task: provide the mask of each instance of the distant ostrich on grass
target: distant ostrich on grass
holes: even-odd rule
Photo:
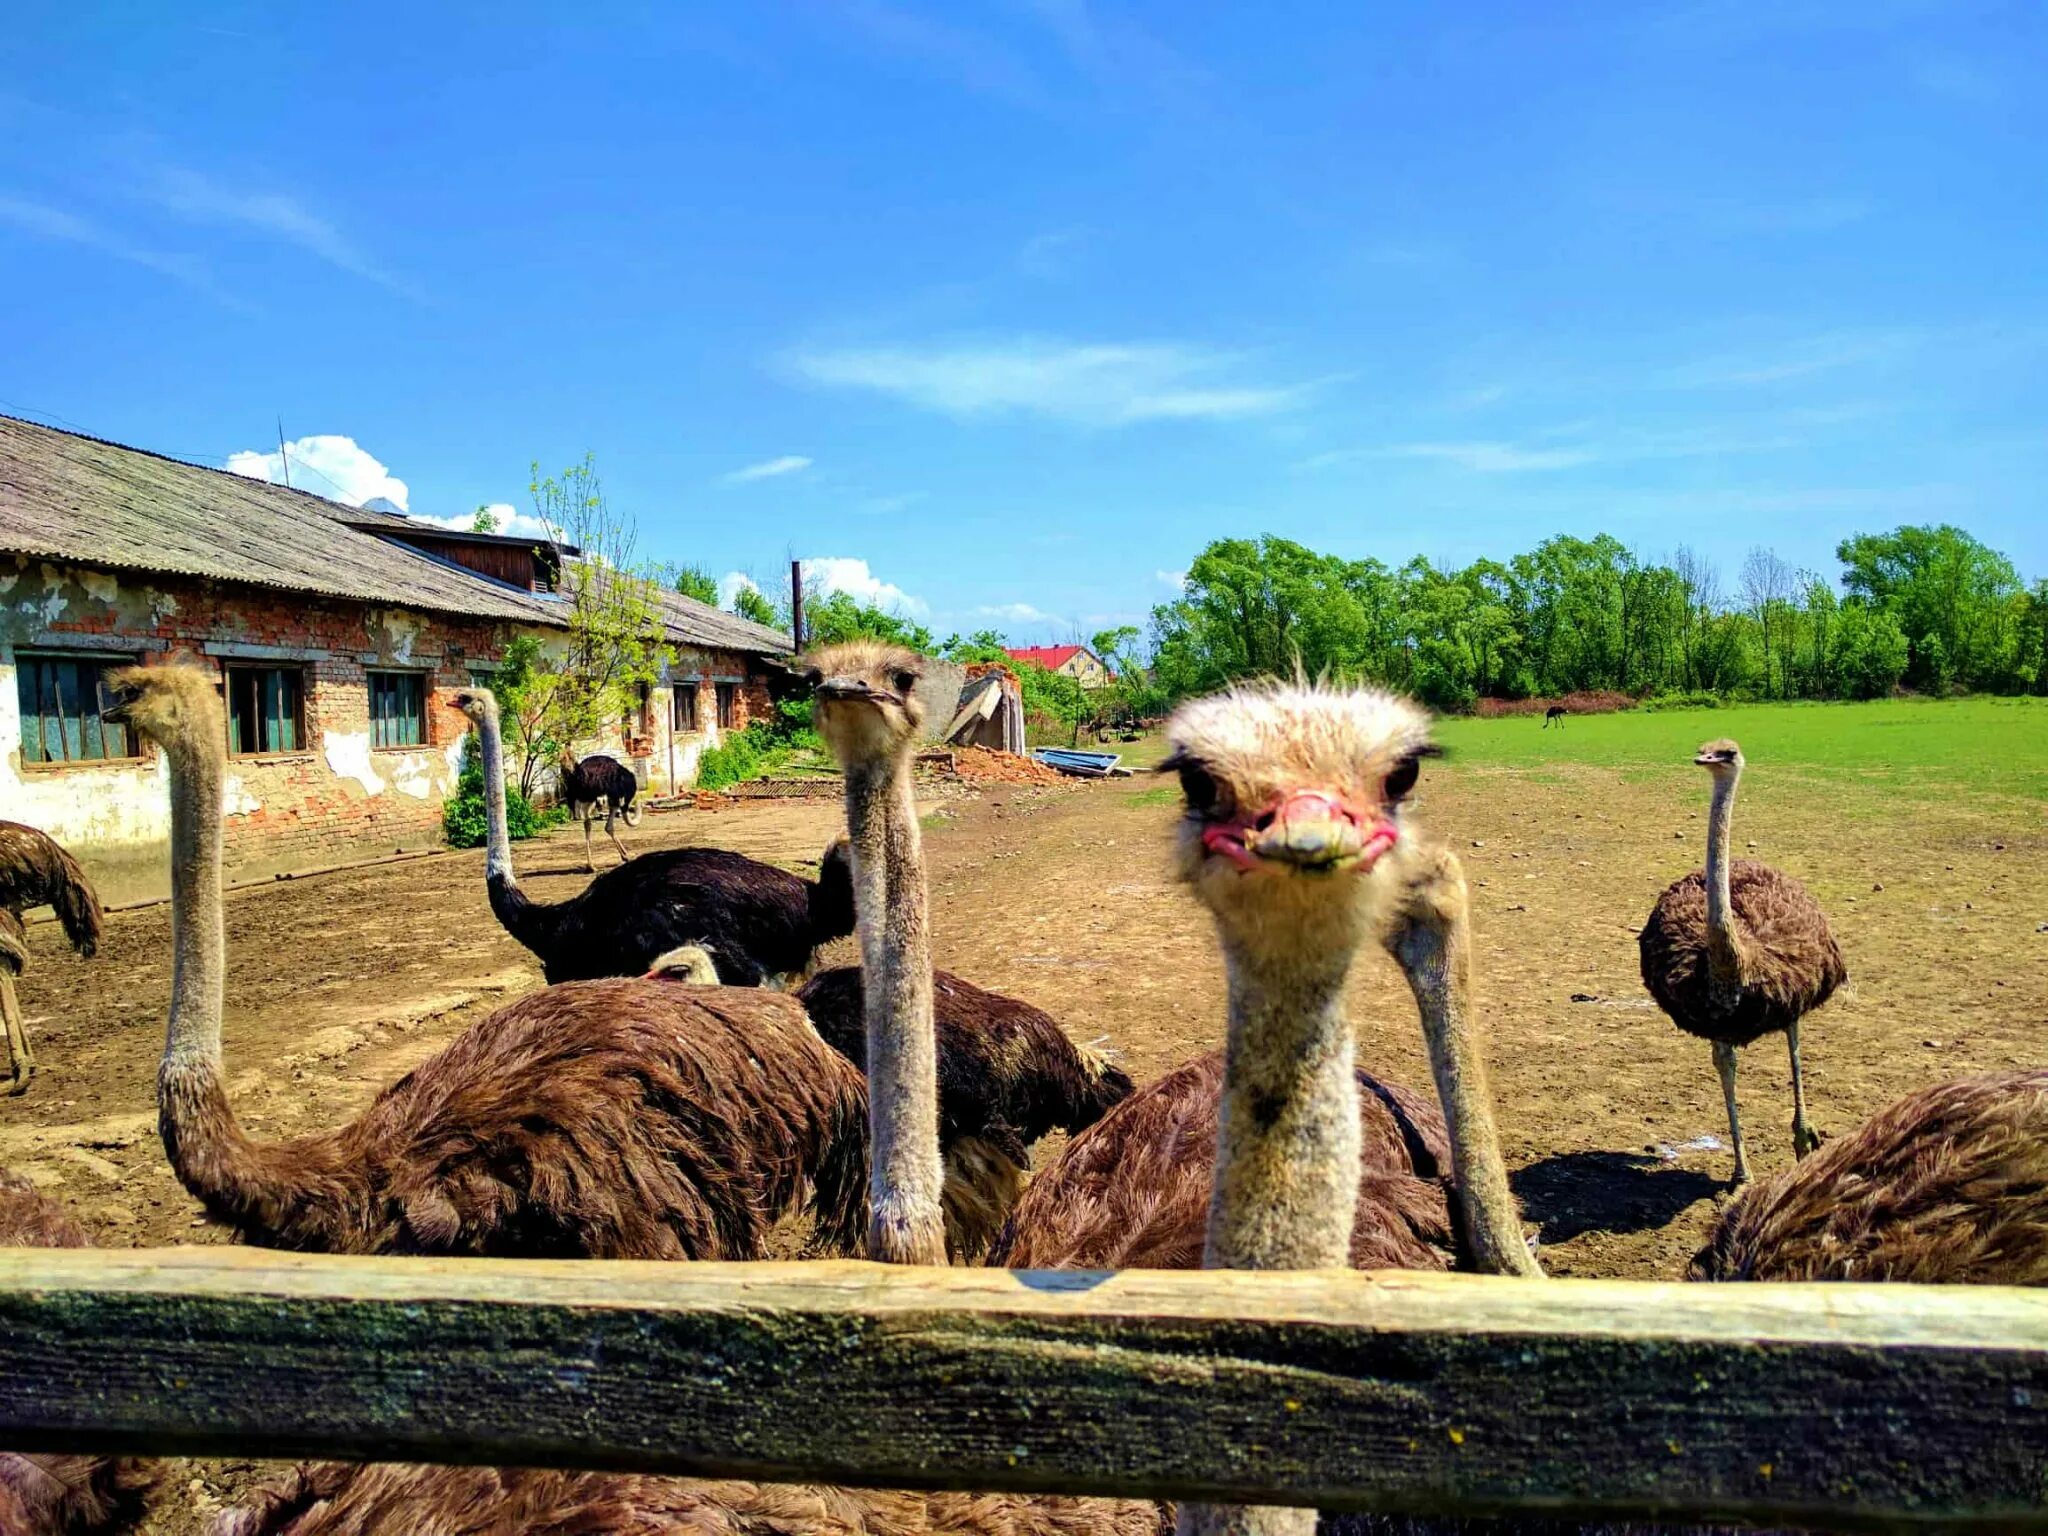
[[[156,1477],[147,1463],[100,1456],[0,1452],[0,1532],[8,1536],[91,1536],[128,1528],[140,1512],[144,1496]],[[14,1172],[0,1167],[0,1247],[41,1247],[72,1248],[90,1246],[86,1235],[62,1209]]]
[[[1547,708],[1545,713],[1544,728],[1548,729],[1554,723],[1562,730],[1568,712],[1562,704],[1553,704]]]
[[[11,821],[0,821],[0,1037],[4,1037],[7,1054],[7,1094],[25,1093],[37,1069],[13,982],[28,966],[24,912],[42,904],[51,904],[72,944],[83,957],[92,958],[103,933],[104,919],[99,900],[78,862],[55,841],[37,829]]]
[[[1469,910],[1462,874],[1448,852],[1417,847],[1402,811],[1430,745],[1425,717],[1406,702],[1378,692],[1295,687],[1245,690],[1184,705],[1168,729],[1187,807],[1178,842],[1179,873],[1213,915],[1228,967],[1229,1033],[1222,1066],[1201,1060],[1131,1098],[1073,1143],[1024,1197],[997,1257],[1010,1265],[1092,1264],[1105,1258],[1189,1261],[1202,1231],[1202,1263],[1217,1268],[1333,1268],[1353,1258],[1427,1268],[1449,1267],[1456,1233],[1469,1267],[1496,1273],[1537,1275],[1507,1183],[1469,1004]],[[1395,952],[1418,1002],[1447,1127],[1411,1096],[1358,1074],[1341,993],[1356,951],[1376,937]],[[1282,1533],[1312,1530],[1314,1511],[1195,1506],[1181,1509],[1182,1531]],[[1187,1177],[1205,1117],[1215,1126],[1205,1222],[1201,1184]],[[1456,1162],[1455,1225],[1437,1176],[1448,1155]]]
[[[506,931],[539,957],[549,983],[613,976],[641,976],[659,955],[679,945],[703,944],[714,954],[721,978],[727,985],[748,986],[808,973],[817,948],[854,930],[851,860],[843,842],[826,850],[816,883],[738,854],[713,848],[683,848],[642,854],[599,876],[574,898],[554,904],[532,902],[516,883],[503,807],[502,740],[496,702],[487,690],[454,694],[454,703],[477,724],[489,815],[486,872],[491,908]]]
[[[1799,881],[1762,863],[1729,859],[1732,809],[1744,759],[1735,741],[1719,740],[1703,744],[1693,761],[1713,776],[1706,866],[1674,883],[1661,894],[1639,936],[1641,976],[1652,997],[1683,1031],[1710,1041],[1722,1085],[1733,1146],[1735,1185],[1751,1178],[1735,1099],[1736,1049],[1772,1032],[1783,1032],[1788,1044],[1794,1100],[1794,1154],[1803,1158],[1818,1143],[1808,1127],[1801,1066],[1799,1025],[1804,1015],[1825,1003],[1847,978],[1845,962],[1822,910]]]
[[[609,755],[597,754],[578,760],[572,748],[564,748],[558,763],[558,796],[572,819],[581,822],[585,837],[586,869],[595,874],[591,843],[592,822],[602,813],[607,836],[611,840],[622,864],[629,859],[614,830],[614,818],[623,819],[630,828],[639,826],[642,814],[635,801],[639,785],[631,770]]]
[[[159,1126],[173,1170],[211,1215],[254,1244],[298,1250],[550,1257],[755,1258],[769,1226],[810,1192],[828,1234],[857,1232],[863,1214],[865,1086],[859,1073],[821,1041],[795,999],[756,990],[704,992],[634,979],[573,983],[530,995],[488,1016],[383,1092],[357,1120],[337,1129],[270,1143],[251,1142],[228,1105],[221,1051],[224,949],[220,870],[224,731],[219,697],[201,669],[175,664],[123,670],[121,714],[166,752],[170,765],[174,967],[169,1025],[158,1081]],[[487,777],[494,821],[503,819],[503,780]]]
[[[1031,1146],[1055,1129],[1076,1134],[1092,1125],[1133,1091],[1129,1076],[1094,1050],[1076,1045],[1050,1015],[1022,1001],[988,991],[946,971],[935,971],[933,994],[947,1252],[955,1262],[976,1263],[996,1240],[1029,1179]],[[857,1067],[865,1061],[865,1012],[859,967],[841,967],[822,972],[796,993],[823,1038]],[[714,961],[700,946],[685,946],[660,957],[647,975],[695,985],[717,984]]]

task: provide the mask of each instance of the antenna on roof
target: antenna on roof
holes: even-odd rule
[[[283,484],[289,489],[291,485],[288,454],[281,422],[281,415],[277,419],[277,428]]]

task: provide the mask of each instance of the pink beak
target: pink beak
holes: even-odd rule
[[[1253,817],[1212,825],[1202,832],[1205,846],[1243,870],[1288,866],[1307,871],[1327,871],[1343,868],[1364,874],[1397,839],[1397,827],[1382,817],[1356,809],[1335,793],[1317,789],[1302,789],[1283,794],[1266,810]]]

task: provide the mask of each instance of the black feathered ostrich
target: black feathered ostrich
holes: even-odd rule
[[[614,819],[622,819],[630,828],[639,826],[642,815],[635,801],[639,785],[630,769],[607,755],[597,754],[578,760],[572,749],[565,748],[558,763],[558,798],[573,820],[580,821],[585,835],[586,870],[596,872],[591,845],[593,823],[601,813],[605,830],[623,865],[629,858],[614,831]]]
[[[37,1068],[14,990],[14,979],[27,968],[26,930],[21,914],[39,905],[51,904],[72,944],[83,957],[93,957],[105,925],[99,899],[75,858],[40,830],[13,821],[0,821],[0,1037],[4,1037],[7,1056],[6,1093],[14,1096],[26,1091]]]
[[[855,929],[850,855],[842,839],[826,851],[816,883],[736,853],[712,848],[682,848],[642,854],[595,878],[582,893],[562,903],[532,902],[516,883],[501,797],[486,796],[490,808],[486,873],[491,907],[504,929],[540,958],[548,983],[642,974],[664,953],[681,945],[702,945],[714,955],[722,983],[749,987],[808,974],[817,948]],[[485,690],[456,693],[453,702],[478,725],[486,783],[502,771],[502,740],[495,699]]]

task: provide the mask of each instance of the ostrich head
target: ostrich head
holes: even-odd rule
[[[450,696],[450,703],[474,722],[481,725],[487,717],[495,719],[497,714],[497,704],[494,695],[487,689],[463,689]]]
[[[225,716],[214,674],[195,659],[181,655],[161,664],[123,667],[109,679],[115,702],[105,711],[105,719],[124,722],[169,753],[185,746],[214,746],[225,753]]]
[[[923,722],[923,711],[913,692],[923,673],[922,657],[907,648],[875,641],[854,641],[820,648],[805,658],[802,672],[814,691],[817,728],[842,765],[891,760],[916,742]]]
[[[1161,771],[1178,771],[1186,804],[1176,848],[1178,872],[1216,916],[1224,935],[1248,950],[1284,953],[1348,948],[1373,931],[1406,893],[1413,839],[1403,836],[1404,801],[1416,784],[1421,757],[1435,754],[1426,713],[1402,698],[1380,691],[1294,684],[1248,687],[1185,704],[1169,723],[1170,754]]]
[[[700,986],[718,986],[719,982],[712,951],[708,945],[684,945],[667,951],[655,959],[645,974],[646,979],[671,981]]]
[[[1695,764],[1707,768],[1716,779],[1739,772],[1746,763],[1739,745],[1731,739],[1720,739],[1705,743],[1699,749],[1694,759]]]

